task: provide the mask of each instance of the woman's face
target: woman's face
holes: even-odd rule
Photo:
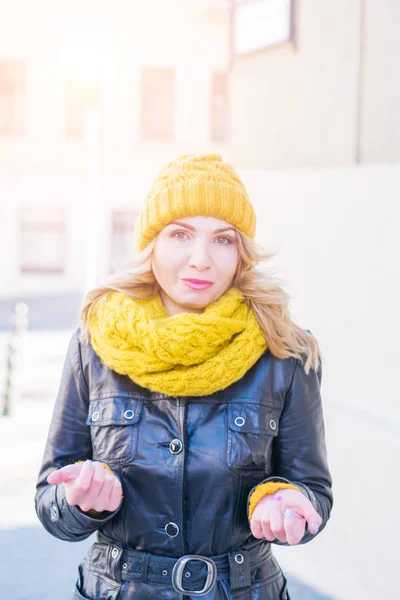
[[[213,217],[196,216],[180,218],[164,227],[158,235],[156,240],[152,264],[154,274],[161,288],[160,294],[163,303],[170,315],[182,312],[194,312],[201,313],[206,306],[217,299],[231,287],[238,263],[239,256],[236,231],[230,223]],[[190,283],[189,279],[211,282],[211,285],[198,285]]]

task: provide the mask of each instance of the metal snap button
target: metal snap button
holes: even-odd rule
[[[124,416],[128,419],[132,419],[134,416],[134,411],[133,411],[129,409],[124,412]]]
[[[185,577],[190,577],[191,575],[191,573],[189,572],[185,572]]]
[[[92,415],[92,420],[94,421],[98,420],[98,419],[100,416],[99,412],[97,411],[95,411]]]
[[[244,418],[239,416],[240,417],[236,417],[234,421],[236,425],[240,427],[244,425],[245,424],[245,420]]]
[[[179,528],[175,523],[171,522],[170,522],[165,525],[165,531],[169,537],[176,537],[179,533]]]
[[[183,444],[181,440],[177,439],[173,439],[170,443],[169,445],[169,449],[171,453],[175,454],[179,454],[182,450],[183,448]]]
[[[167,570],[163,570],[162,573],[165,577],[168,573]]]
[[[270,425],[273,430],[275,430],[277,426],[275,421],[272,418],[270,421]]]
[[[111,554],[113,558],[116,558],[118,556],[119,552],[119,550],[118,549],[114,547]]]
[[[236,554],[234,558],[235,558],[235,560],[238,564],[242,564],[244,562],[244,558],[243,555],[239,554]]]
[[[126,562],[124,563],[123,563],[122,567],[124,568],[122,569],[127,569],[127,565],[128,566]]]

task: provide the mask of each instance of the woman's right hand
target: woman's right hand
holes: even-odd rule
[[[82,511],[86,512],[92,509],[101,512],[106,510],[112,512],[116,510],[120,503],[122,495],[122,486],[120,481],[114,474],[110,473],[102,462],[87,460],[80,464],[76,464],[67,465],[52,472],[47,478],[48,483],[55,485],[64,483],[67,502],[72,506],[77,505]]]

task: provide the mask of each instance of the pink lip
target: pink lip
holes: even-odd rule
[[[212,285],[213,285],[213,282],[194,280],[188,280],[182,279],[185,285],[186,285],[190,288],[196,290],[202,290],[208,288]]]
[[[183,281],[186,281],[199,284],[212,284],[213,282],[207,280],[191,279],[183,279]]]

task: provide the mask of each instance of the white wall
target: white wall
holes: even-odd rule
[[[400,361],[399,339],[400,333],[400,237],[398,233],[400,221],[400,166],[376,166],[372,167],[303,170],[239,171],[258,213],[257,240],[266,246],[280,250],[273,262],[278,274],[286,280],[285,289],[290,292],[292,317],[298,324],[311,330],[318,340],[324,356],[323,365],[322,392],[329,463],[333,480],[334,504],[330,521],[320,537],[306,545],[293,547],[274,547],[274,553],[284,569],[338,599],[355,598],[365,600],[391,597],[397,586],[397,542],[400,531],[396,510],[399,492],[398,463],[400,444],[400,401],[397,379]]]

